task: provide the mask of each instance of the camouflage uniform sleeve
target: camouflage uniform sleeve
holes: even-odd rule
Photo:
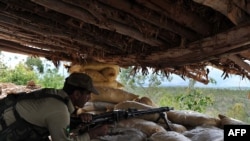
[[[50,135],[53,141],[90,141],[90,138],[88,133],[86,133],[82,135],[74,137],[70,137],[70,130],[69,126],[70,122],[70,113],[69,113],[67,108],[58,108],[61,106],[57,106],[57,108],[56,113],[54,109],[53,112],[49,112],[45,114],[46,116],[46,121],[48,129],[49,129]],[[52,107],[51,109],[53,109]],[[50,111],[49,109],[48,111]],[[51,114],[48,114],[49,113]]]
[[[46,117],[46,121],[48,129],[50,133],[50,135],[53,141],[71,141],[71,139],[69,137],[69,114],[66,113],[68,112],[56,112]]]

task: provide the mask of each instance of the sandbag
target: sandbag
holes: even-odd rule
[[[170,131],[174,131],[180,133],[182,133],[188,130],[185,126],[182,125],[169,122],[169,124],[168,125],[164,123],[157,123],[160,125],[164,128],[166,129],[170,128]]]
[[[147,135],[147,137],[150,137],[153,133],[166,131],[163,127],[151,121],[149,121],[141,119],[135,118],[130,118],[132,119],[128,119],[122,120],[117,123],[117,127],[118,127],[135,128],[141,131]]]
[[[106,82],[109,80],[103,76],[100,72],[92,69],[87,69],[82,72],[90,76],[93,82],[93,83],[98,82]]]
[[[179,133],[178,132],[170,131],[166,132],[167,131],[163,132],[157,132],[151,135],[149,139],[147,140],[150,141],[191,141],[190,139]],[[204,140],[199,140],[202,141]]]
[[[182,133],[188,130],[187,129],[185,126],[184,126],[180,124],[176,124],[172,123],[173,124],[169,124],[169,125],[173,132],[174,131],[180,133]],[[166,127],[165,126],[165,128],[166,128]]]
[[[122,102],[121,102],[115,105],[114,108],[115,109],[126,109],[126,110],[130,108],[139,109],[148,109],[155,108],[149,105],[144,104],[136,101],[124,101]]]
[[[111,88],[120,89],[124,87],[122,84],[116,81],[111,81],[113,82],[93,82],[93,85],[96,87],[107,87]]]
[[[93,81],[93,85],[96,87],[108,87],[113,88],[120,89],[124,87],[121,83],[116,80],[119,73],[119,69],[120,69],[118,65],[107,64],[98,62],[91,60],[86,61],[86,63],[84,64],[72,64],[69,69],[69,71],[70,73],[77,72],[85,73],[91,77]]]
[[[105,67],[107,68],[102,68],[104,69],[100,70],[100,72],[107,80],[107,81],[111,82],[116,80],[118,75],[118,72],[114,69],[116,68],[109,67]]]
[[[68,70],[69,73],[79,72],[83,72],[82,66],[79,64],[74,64],[76,65],[71,65],[69,69]]]
[[[183,135],[189,138],[193,141],[224,141],[224,131],[222,129],[212,126],[198,126],[193,129],[188,131],[186,131],[184,132]]]
[[[239,120],[229,117],[225,116],[226,115],[219,114],[218,116],[220,120],[220,128],[222,128],[223,130],[224,126],[225,125],[249,125],[249,124]]]
[[[186,126],[186,127],[189,126],[193,127],[198,126],[205,125],[209,125],[218,127],[220,124],[220,120],[216,118],[212,117],[209,116],[195,111],[187,110],[172,110],[168,112],[167,113],[168,119],[174,123],[180,124]]]
[[[134,100],[136,101],[144,104],[149,105],[153,107],[160,107],[156,105],[149,97],[144,96],[142,97]]]
[[[75,71],[80,72],[85,71],[83,70],[90,69],[100,71],[105,68],[113,68],[115,71],[117,75],[119,72],[119,66],[117,65],[103,63],[91,60],[87,60],[86,63],[82,64],[72,64],[69,69],[70,74],[71,73]]]
[[[146,135],[144,133],[137,129],[133,128],[116,128],[112,129],[109,133],[109,135],[107,135],[99,137],[102,141],[145,141],[146,139]]]
[[[96,87],[96,88],[100,94],[99,95],[91,94],[91,98],[90,101],[95,102],[93,101],[98,101],[114,103],[116,104],[127,100],[133,100],[137,98],[138,98],[138,96],[134,94],[127,92],[121,89],[118,89],[106,87]]]
[[[100,110],[107,111],[111,109],[113,110],[115,104],[107,102],[98,101],[94,102],[89,102],[91,101],[87,102],[86,103],[83,108],[81,108],[82,110],[86,112],[91,111],[96,111]]]

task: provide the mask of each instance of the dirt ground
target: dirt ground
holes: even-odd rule
[[[13,83],[0,83],[0,99],[4,98],[5,97],[9,94],[14,93],[14,94],[22,92],[29,92],[34,90],[37,89],[41,88],[42,87],[37,85],[32,81],[31,81],[26,84],[28,85],[17,85]]]

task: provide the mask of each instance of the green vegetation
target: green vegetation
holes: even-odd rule
[[[57,69],[52,69],[54,70],[49,70],[45,73],[41,79],[39,79],[39,85],[40,83],[42,87],[44,87],[49,88],[47,87],[54,88],[58,88],[58,89],[63,87],[64,80],[65,78],[59,74]]]
[[[191,109],[197,111],[201,111],[201,112],[218,118],[218,114],[222,114],[231,117],[245,122],[250,123],[250,113],[249,109],[250,105],[250,101],[247,97],[250,91],[250,90],[242,90],[238,89],[238,90],[225,89],[203,88],[195,88],[195,92],[190,95],[190,91],[188,87],[164,87],[152,88],[138,87],[134,88],[126,87],[124,89],[140,96],[146,96],[153,100],[157,105],[162,106],[170,106],[175,108],[173,109],[178,109],[182,110],[184,105],[185,109]],[[188,106],[180,101],[179,102],[177,98],[187,96],[184,102],[190,105],[190,104],[194,103],[194,106]],[[143,93],[146,91],[154,93]],[[194,101],[195,97],[197,102]],[[192,95],[196,95],[193,98]],[[202,98],[198,98],[198,97],[202,96]],[[158,91],[155,90],[158,89]],[[187,107],[192,107],[188,108]]]
[[[28,67],[21,63],[20,63],[14,68],[16,69],[10,69],[8,68],[2,71],[1,70],[0,77],[0,81],[3,82],[12,82],[18,85],[23,85],[27,83],[28,81],[32,80],[34,81],[38,79],[38,77],[35,72],[29,69]]]
[[[42,88],[43,87],[62,88],[64,81],[65,78],[61,75],[59,74],[57,69],[56,68],[52,69],[48,68],[44,73],[44,67],[42,66],[49,66],[48,64],[44,63],[39,59],[41,58],[34,58],[28,57],[25,63],[21,63],[21,62],[13,68],[7,67],[4,63],[0,61],[0,68],[1,66],[0,73],[0,82],[9,82],[13,83],[17,85],[25,85],[30,81],[34,81],[38,86],[39,84]]]
[[[203,95],[202,92],[194,89],[195,90],[189,90],[191,91],[187,93],[189,94],[183,94],[179,96],[178,95],[176,99],[180,106],[180,109],[187,110],[191,110],[200,112],[204,112],[208,106],[213,104],[213,101],[211,97],[209,96]]]
[[[151,98],[154,103],[160,106],[170,106],[180,110],[187,109],[196,111],[204,113],[212,116],[217,117],[218,114],[222,114],[245,122],[250,123],[250,113],[249,109],[250,105],[250,99],[247,98],[250,93],[250,89],[246,90],[240,89],[235,90],[229,89],[196,88],[195,85],[196,82],[190,79],[188,87],[159,87],[163,81],[170,81],[171,83],[172,77],[167,77],[162,74],[152,74],[142,75],[139,71],[135,75],[131,75],[132,68],[127,69],[122,69],[119,76],[118,81],[122,83],[125,86],[124,90],[131,92],[140,96],[145,96]],[[50,69],[49,65],[43,62],[37,58],[28,58],[24,63],[20,63],[13,68],[8,67],[4,63],[0,61],[0,82],[9,82],[14,83],[18,85],[26,85],[28,81],[32,80],[43,87],[62,88],[64,81],[64,77],[60,75],[57,69]],[[214,79],[209,79],[212,81],[209,83],[216,83]],[[48,66],[44,68],[40,66]]]
[[[29,57],[27,58],[25,63],[30,70],[36,70],[37,69],[39,73],[43,73],[44,71],[44,67],[42,62],[39,58]]]
[[[119,76],[119,80],[123,80],[120,82],[127,82],[122,84],[126,85],[125,86],[125,90],[138,95],[142,97],[142,96],[146,96],[150,98],[154,103],[160,106],[170,106],[176,109],[184,110],[185,109],[192,110],[200,112],[216,117],[221,114],[240,120],[245,122],[250,123],[250,112],[248,107],[250,107],[250,101],[247,97],[250,91],[250,89],[246,90],[240,89],[236,90],[230,89],[224,89],[202,88],[195,88],[195,81],[191,80],[189,82],[189,87],[160,87],[159,84],[161,83],[155,83],[153,84],[149,83],[148,86],[145,86],[147,78],[148,80],[152,75],[148,75],[143,77],[135,76],[137,75],[131,76],[127,76],[129,71],[130,70],[122,70]],[[214,79],[210,78],[211,82],[209,83],[217,83]],[[137,81],[138,78],[140,78],[140,81]],[[137,82],[144,82],[139,84]],[[155,82],[159,82],[156,79]],[[140,84],[145,84],[144,85],[138,85]]]

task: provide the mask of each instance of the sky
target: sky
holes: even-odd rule
[[[19,54],[7,52],[1,51],[0,57],[1,61],[5,63],[5,65],[6,65],[11,68],[14,68],[17,64],[21,62],[25,62],[28,56],[26,55]],[[61,63],[58,69],[59,73],[64,76],[68,76],[68,74],[67,69],[64,68],[63,63]],[[50,69],[52,69],[56,68],[52,62],[50,61],[46,61],[48,60],[44,58],[40,58],[41,60],[50,66]],[[46,66],[45,67],[46,69]]]
[[[212,67],[208,69],[210,69],[210,73],[209,73],[208,77],[210,77],[216,80],[216,84],[212,84],[210,83],[206,85],[202,83],[198,82],[195,85],[195,86],[200,87],[209,87],[218,88],[216,87],[223,88],[229,88],[227,87],[235,88],[239,88],[239,89],[247,87],[250,88],[250,80],[244,79],[243,79],[239,76],[233,75],[229,75],[229,78],[226,78],[225,80],[220,76],[224,73],[222,71]],[[175,86],[176,85],[183,86],[187,86],[189,81],[187,77],[186,81],[181,78],[180,76],[174,75],[174,79],[170,82],[166,82],[166,86],[171,85]]]
[[[229,75],[229,78],[226,78],[224,81],[222,76],[223,72],[215,68],[210,67],[210,72],[208,76],[216,80],[217,83],[215,84],[210,84],[210,83],[206,85],[198,82],[194,85],[197,87],[202,87],[225,88],[243,89],[246,88],[246,87],[250,89],[250,80],[244,79],[243,79],[239,76],[233,75]],[[2,62],[6,63],[7,66],[10,67],[14,68],[19,62],[23,62],[26,60],[27,56],[25,55],[18,54],[1,51],[1,56],[0,58]],[[172,75],[173,78],[171,82],[166,81],[165,83],[164,81],[162,86],[188,86],[189,80],[187,77],[186,80],[183,80],[180,76],[174,75]],[[59,73],[63,75],[63,76],[67,76],[68,74],[67,70],[64,67],[62,62],[59,67]],[[50,63],[51,64],[50,66],[54,67],[54,66],[50,61],[46,61],[46,63]],[[41,58],[42,60],[46,60],[47,59]]]

